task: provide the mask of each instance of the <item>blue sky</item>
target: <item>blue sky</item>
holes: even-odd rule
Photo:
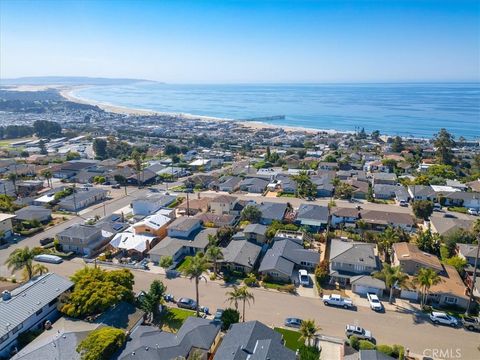
[[[480,81],[480,6],[478,1],[419,0],[415,1],[339,1],[228,1],[193,0],[189,1],[125,1],[63,0],[45,1],[0,0],[0,77],[61,75],[145,78],[174,83],[338,82],[439,81]]]

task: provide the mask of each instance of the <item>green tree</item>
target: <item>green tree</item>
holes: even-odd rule
[[[376,130],[371,133],[371,138],[376,141],[378,141],[380,137],[380,131]]]
[[[454,136],[449,133],[444,127],[438,133],[434,135],[433,143],[436,150],[436,157],[439,164],[450,165],[452,164],[454,157],[453,152],[453,148],[455,145]]]
[[[38,267],[33,264],[34,257],[44,252],[43,248],[37,247],[30,249],[27,245],[27,247],[15,249],[8,257],[5,263],[12,272],[12,274],[17,271],[23,270],[24,280],[30,280],[36,275],[43,273],[46,268],[43,266]]]
[[[452,257],[444,260],[445,265],[446,264],[452,266],[461,274],[465,273],[464,272],[464,270],[467,265],[467,261],[464,259],[458,256],[454,256]]]
[[[404,146],[402,138],[400,136],[396,136],[393,140],[391,146],[392,153],[393,152],[400,152],[404,150]]]
[[[154,280],[150,286],[150,290],[146,293],[144,295],[142,299],[140,304],[141,308],[145,311],[152,320],[158,316],[159,312],[159,306],[163,301],[163,297],[166,291],[166,287],[162,282],[158,280]]]
[[[217,275],[217,266],[218,260],[219,260],[223,259],[223,255],[222,248],[219,247],[215,245],[210,245],[212,246],[209,246],[206,252],[206,257],[207,255],[208,260],[212,261],[213,265],[214,272],[215,278]]]
[[[80,159],[81,157],[79,153],[74,151],[68,151],[66,155],[66,159],[67,161],[76,160]]]
[[[104,327],[101,327],[89,333],[85,339],[81,341],[76,350],[80,355],[82,360],[108,360],[112,358],[112,354],[114,354],[120,349],[121,349],[126,340],[126,334],[121,330],[113,327],[108,326]]]
[[[74,290],[63,299],[63,305],[60,310],[68,316],[79,318],[100,313],[121,301],[133,301],[133,291],[134,277],[132,273],[127,269],[107,271],[97,267],[85,267],[77,272],[70,278],[74,283]]]
[[[378,234],[377,239],[377,243],[379,250],[384,256],[386,262],[389,263],[391,262],[391,258],[392,248],[394,243],[399,242],[399,237],[397,232],[389,225],[384,231]]]
[[[428,230],[418,232],[415,239],[415,243],[418,247],[422,251],[434,254],[438,254],[440,250],[440,246],[441,242],[440,235],[432,233],[430,229],[426,229]]]
[[[39,144],[40,152],[41,155],[47,155],[48,153],[45,143],[45,141],[44,140],[40,140]]]
[[[240,318],[240,314],[237,309],[228,308],[223,311],[221,319],[222,323],[222,330],[225,331],[229,329],[232,324],[237,323],[239,322]]]
[[[56,122],[52,121],[44,120],[36,120],[33,124],[33,130],[38,137],[45,137],[50,138],[52,137],[61,135],[61,131],[62,129],[60,124]]]
[[[335,188],[334,193],[336,198],[343,199],[351,199],[353,194],[353,187],[349,184],[343,182],[339,182],[341,183],[337,186],[335,186]]]
[[[93,150],[95,154],[95,156],[99,159],[106,159],[107,157],[107,142],[105,139],[99,138],[95,138],[93,141]]]
[[[406,283],[408,279],[408,275],[402,272],[400,266],[392,266],[388,264],[384,264],[382,270],[374,273],[373,275],[374,277],[384,281],[386,285],[390,290],[389,301],[391,304],[393,301],[393,290],[394,286],[403,287]]]
[[[243,286],[238,289],[239,295],[239,301],[242,301],[243,305],[242,310],[242,321],[245,322],[245,312],[246,304],[247,302],[250,306],[250,302],[254,302],[255,300],[254,295],[250,292],[249,291],[247,286]]]
[[[47,187],[48,185],[51,189],[53,187],[52,182],[51,180],[53,176],[51,170],[47,169],[44,169],[41,174],[47,181]]]
[[[165,269],[169,268],[173,264],[173,260],[172,256],[162,256],[159,263],[160,267],[161,267]]]
[[[312,182],[309,176],[306,171],[302,171],[297,175],[293,175],[292,178],[295,182],[297,186],[297,196],[302,197],[316,197],[317,191],[316,185]]]
[[[300,335],[301,333],[300,340],[301,341],[306,342],[308,346],[311,346],[313,341],[314,341],[317,333],[320,329],[316,324],[314,320],[310,319],[306,319],[308,320],[303,320],[301,324],[299,330]]]
[[[427,268],[420,268],[417,275],[414,277],[413,282],[416,285],[420,286],[422,296],[421,297],[421,304],[422,308],[426,303],[428,296],[430,287],[435,285],[442,281],[439,275],[433,269]]]
[[[432,178],[451,179],[455,179],[456,175],[451,165],[446,165],[441,164],[437,165],[431,165],[427,170],[427,175]]]
[[[309,346],[303,345],[298,348],[299,360],[319,360],[320,358],[320,354],[321,352],[319,348],[315,346]]]
[[[433,202],[428,200],[417,200],[412,203],[412,209],[416,217],[426,220],[430,217],[433,211]]]
[[[16,182],[18,177],[16,173],[15,173],[12,172],[7,175],[7,179],[12,182],[12,186],[13,184],[15,194],[17,194],[17,189]]]
[[[356,221],[356,225],[358,229],[360,232],[361,237],[364,242],[365,240],[365,232],[368,228],[368,224],[364,220],[360,219]]]
[[[226,294],[227,298],[226,301],[230,302],[229,303],[234,305],[236,311],[237,310],[238,312],[238,304],[241,299],[241,294],[238,287],[234,286],[232,291],[228,291]]]
[[[189,262],[184,270],[184,275],[195,281],[196,299],[197,308],[196,309],[196,314],[198,318],[199,314],[199,283],[201,279],[207,281],[203,274],[207,271],[210,265],[203,253],[199,252],[194,256],[189,258],[191,261]]]
[[[241,214],[241,220],[246,221],[248,221],[252,223],[258,223],[262,217],[262,213],[261,212],[256,206],[252,205],[247,205],[243,210]]]

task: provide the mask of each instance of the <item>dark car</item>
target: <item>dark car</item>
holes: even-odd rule
[[[292,327],[299,328],[301,325],[303,320],[298,318],[288,318],[284,320],[284,325],[288,327]]]
[[[121,186],[118,184],[114,184],[116,185],[112,185],[111,188],[116,189],[120,189]]]
[[[183,308],[192,310],[196,310],[197,306],[197,302],[192,299],[188,298],[181,298],[177,301],[177,305],[179,308]]]

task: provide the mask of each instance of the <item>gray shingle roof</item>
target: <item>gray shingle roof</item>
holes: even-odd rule
[[[326,222],[328,219],[328,207],[310,204],[301,204],[298,210],[297,217],[298,220],[310,220]]]
[[[244,266],[248,266],[253,267],[261,251],[261,247],[246,240],[232,240],[228,245],[223,251],[224,258],[221,262],[228,263],[232,263]]]
[[[92,225],[79,224],[75,224],[71,226],[62,231],[57,234],[58,237],[63,236],[77,238],[84,239],[88,238],[93,235],[96,234],[100,235],[101,231],[101,230],[98,226]]]
[[[200,224],[200,220],[195,218],[185,216],[183,217],[178,218],[168,226],[169,231],[170,230],[183,231],[188,231],[194,228]]]
[[[52,212],[50,209],[45,208],[41,206],[36,206],[32,205],[23,208],[15,212],[15,214],[19,220],[25,220],[42,219],[42,218],[50,216]]]
[[[347,241],[340,239],[333,239],[331,243],[330,258],[330,262],[336,262],[343,263],[356,264],[373,267],[377,267],[378,263],[377,259],[374,252],[375,244],[363,243],[359,242]]]
[[[284,216],[287,209],[287,205],[283,203],[264,202],[258,205],[257,206],[259,210],[260,210],[262,214],[262,218],[266,219],[277,220],[282,220]]]
[[[11,299],[7,300],[0,299],[0,337],[2,337],[14,328],[25,321],[37,311],[59,296],[64,292],[72,287],[73,283],[69,280],[54,273],[49,273],[38,277],[17,288],[11,292]]]
[[[133,339],[127,343],[125,348],[118,357],[118,359],[159,360],[170,360],[180,356],[186,357],[193,348],[204,350],[208,350],[214,342],[220,330],[219,324],[207,319],[192,317],[188,317],[182,326],[176,334],[165,332],[149,326],[140,326],[135,329],[130,336]]]
[[[261,235],[265,235],[265,234],[267,230],[267,226],[260,224],[248,224],[244,229],[243,233],[253,233]]]
[[[350,278],[350,281],[351,285],[355,285],[353,284],[372,287],[380,289],[385,290],[386,288],[385,282],[381,280],[368,275],[357,275],[359,276],[354,276]]]
[[[233,324],[225,336],[214,357],[215,360],[265,360],[269,359],[282,360],[294,360],[296,356],[294,352],[284,347],[282,343],[282,335],[258,321],[251,321],[249,322]]]

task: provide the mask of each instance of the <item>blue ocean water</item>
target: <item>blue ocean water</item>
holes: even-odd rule
[[[457,137],[480,138],[480,84],[476,83],[375,84],[323,84],[289,85],[184,85],[149,83],[139,83],[134,85],[122,86],[101,86],[85,88],[76,91],[74,95],[82,98],[113,105],[172,113],[184,113],[232,119],[245,119],[285,115],[285,119],[265,121],[272,124],[320,129],[333,129],[347,131],[354,131],[359,128],[364,128],[367,132],[378,130],[384,134],[423,137],[431,137],[441,128],[445,128]]]

